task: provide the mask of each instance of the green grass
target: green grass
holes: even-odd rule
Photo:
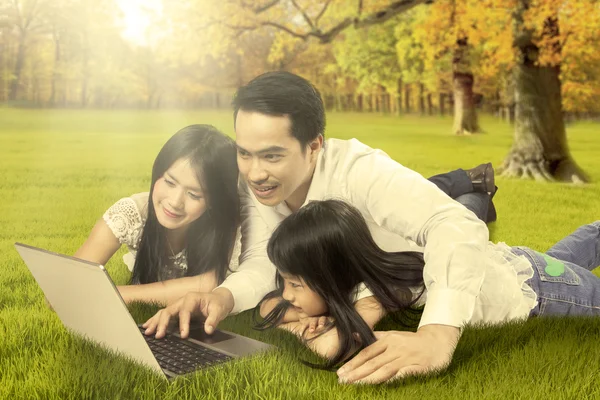
[[[210,123],[232,135],[231,114],[227,112],[65,111],[32,111],[0,110],[0,190],[3,208],[0,217],[0,399],[72,399],[93,398],[152,399],[197,398],[234,399],[257,398],[268,399],[407,398],[422,399],[491,398],[572,399],[600,397],[600,374],[598,368],[600,319],[563,319],[533,320],[526,323],[466,330],[448,371],[432,378],[416,378],[389,386],[358,387],[338,385],[335,374],[311,369],[299,363],[297,357],[316,359],[285,331],[257,332],[252,330],[249,312],[225,320],[221,327],[277,345],[279,350],[271,354],[241,360],[168,383],[142,367],[66,332],[57,317],[45,306],[42,293],[13,247],[15,240],[67,254],[74,253],[101,214],[119,198],[148,189],[152,161],[165,140],[179,128],[192,123]],[[451,119],[443,118],[398,117],[334,113],[329,115],[327,136],[343,138],[355,137],[372,146],[384,148],[394,159],[426,176],[460,167],[468,168],[489,160],[498,166],[512,144],[511,127],[491,118],[481,118],[486,135],[463,137],[450,136]],[[516,245],[526,245],[542,251],[583,223],[600,219],[600,186],[596,182],[586,186],[565,185],[497,178],[500,189],[495,199],[500,220],[491,226],[492,239]],[[573,156],[595,181],[600,183],[600,124],[580,123],[567,128]],[[125,283],[129,277],[119,253],[106,265],[116,283]],[[138,305],[131,310],[137,321],[144,321],[155,309]],[[388,330],[395,327],[388,319],[380,325]]]

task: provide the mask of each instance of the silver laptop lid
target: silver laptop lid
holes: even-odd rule
[[[65,326],[78,333],[111,349],[122,353],[150,367],[158,372],[163,372],[144,339],[112,281],[103,266],[72,257],[61,255],[16,242],[16,248],[55,311]]]

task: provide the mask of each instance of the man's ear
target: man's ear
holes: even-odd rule
[[[309,145],[311,160],[316,160],[320,150],[322,149],[324,140],[323,135],[319,134]]]

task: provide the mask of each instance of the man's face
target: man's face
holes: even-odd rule
[[[236,120],[236,143],[238,148],[237,159],[239,170],[259,202],[270,207],[285,201],[293,211],[302,205],[306,197],[319,150],[322,144],[321,136],[303,150],[299,142],[291,133],[291,122],[288,116],[272,116],[254,112],[239,110]]]

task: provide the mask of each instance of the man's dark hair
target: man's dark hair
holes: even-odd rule
[[[276,71],[262,74],[255,78],[246,85],[239,88],[233,100],[234,115],[234,128],[237,115],[239,110],[264,114],[274,116],[289,116],[291,123],[291,133],[300,143],[303,148],[320,135],[324,135],[326,121],[323,102],[319,92],[309,81],[297,75],[283,71]]]

